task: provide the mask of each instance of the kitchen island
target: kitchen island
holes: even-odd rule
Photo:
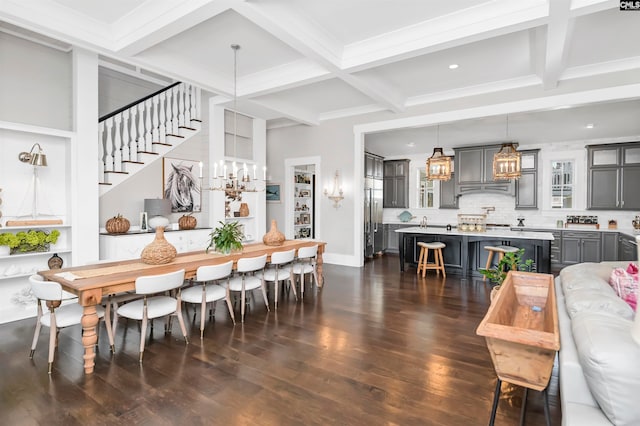
[[[554,239],[552,232],[542,232],[522,231],[506,229],[493,229],[482,232],[476,232],[460,231],[456,229],[448,230],[436,227],[411,227],[397,230],[400,235],[399,242],[400,270],[404,271],[406,263],[415,266],[418,260],[419,252],[416,248],[418,242],[442,242],[447,245],[443,250],[443,256],[447,274],[451,273],[466,276],[482,276],[477,270],[485,267],[488,253],[483,247],[488,246],[507,245],[524,249],[523,261],[529,259],[533,259],[538,273],[551,273],[551,259],[550,255],[551,243]]]

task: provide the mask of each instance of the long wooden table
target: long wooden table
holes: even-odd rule
[[[204,265],[212,265],[224,263],[233,260],[235,269],[237,260],[241,258],[260,256],[266,254],[269,262],[271,254],[277,251],[296,249],[296,253],[299,248],[318,245],[317,268],[319,279],[319,287],[323,285],[322,258],[326,243],[312,240],[286,240],[282,246],[267,246],[261,243],[245,245],[241,252],[224,255],[211,252],[207,254],[203,251],[184,253],[179,255],[170,263],[162,265],[148,265],[138,259],[134,260],[103,263],[60,269],[40,271],[39,274],[48,280],[60,283],[65,290],[77,295],[80,303],[84,308],[82,321],[83,333],[82,341],[85,349],[84,357],[84,367],[86,375],[93,373],[95,356],[94,347],[97,342],[97,332],[96,327],[99,321],[95,307],[102,302],[103,296],[135,290],[135,280],[140,276],[162,274],[184,269],[186,279],[195,277],[197,268]],[[70,273],[75,277],[64,278],[59,274]]]

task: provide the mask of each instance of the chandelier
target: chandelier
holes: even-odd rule
[[[499,152],[494,155],[493,164],[493,176],[494,180],[509,179],[518,179],[521,175],[521,153],[516,150],[518,144],[513,142],[503,143]],[[506,118],[506,133],[507,139],[509,138],[508,115]]]
[[[432,156],[428,158],[426,163],[427,177],[428,180],[441,180],[448,181],[451,177],[451,157],[444,155],[442,147],[435,147]],[[437,128],[437,144],[439,144],[439,125]]]

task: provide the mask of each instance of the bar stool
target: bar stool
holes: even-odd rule
[[[442,249],[447,246],[441,242],[418,242],[417,245],[421,248],[420,251],[418,263],[417,274],[422,273],[422,277],[425,277],[427,269],[432,269],[436,270],[438,276],[442,270],[443,277],[446,277],[442,252]],[[428,261],[429,249],[433,250],[434,256],[434,263],[429,263]]]
[[[498,264],[503,258],[506,253],[513,253],[518,252],[519,248],[511,246],[504,246],[485,246],[484,249],[489,251],[488,257],[485,269],[489,269],[491,267],[494,253],[498,253],[499,257],[498,260]],[[511,269],[515,269],[515,265],[511,265]],[[484,276],[482,281],[486,281],[486,276]]]

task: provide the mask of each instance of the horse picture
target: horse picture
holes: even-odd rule
[[[164,178],[164,187],[163,192],[164,198],[171,201],[171,212],[197,212],[201,211],[201,188],[197,177],[194,172],[199,162],[187,160],[172,159],[165,157],[163,170]]]

